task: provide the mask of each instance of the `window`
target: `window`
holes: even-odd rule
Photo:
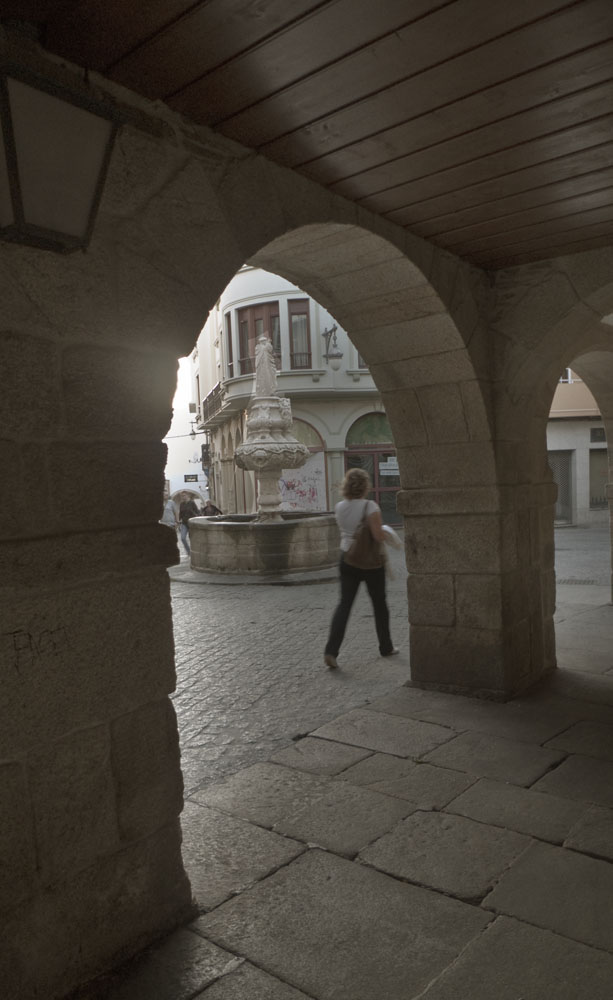
[[[573,377],[572,372],[570,368],[565,368],[563,373],[560,377],[559,381],[562,383],[573,383]]]
[[[358,352],[358,368],[360,369],[367,370],[368,368],[367,364],[366,363],[360,354]]]
[[[590,430],[590,443],[602,443],[606,442],[606,435],[604,427],[591,427]]]
[[[227,375],[229,379],[233,377],[233,360],[232,337],[231,312],[225,313],[226,350]]]
[[[309,311],[309,299],[288,301],[290,332],[290,369],[308,369],[312,368],[310,336]]]
[[[239,328],[239,375],[252,374],[255,370],[255,345],[258,338],[264,334],[272,340],[277,368],[281,363],[281,353],[278,302],[263,302],[256,305],[237,310],[237,316]]]

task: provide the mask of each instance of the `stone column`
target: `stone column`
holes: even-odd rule
[[[611,603],[613,603],[613,483],[607,483],[605,489],[609,507],[610,544],[611,546]]]
[[[398,510],[405,515],[405,542],[407,551],[411,679],[420,686],[506,699],[527,687],[555,665],[552,615],[555,589],[553,563],[553,531],[547,530],[556,491],[551,483],[536,487],[499,487],[491,486],[406,490],[398,494]]]

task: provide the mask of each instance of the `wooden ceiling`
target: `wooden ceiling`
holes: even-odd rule
[[[613,0],[292,0],[19,0],[16,4],[0,0],[0,17],[26,18],[39,24],[43,46],[153,99],[160,99],[185,116],[249,147],[478,265],[492,269],[613,244]]]

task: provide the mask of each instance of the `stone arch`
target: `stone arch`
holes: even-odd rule
[[[503,633],[499,506],[492,434],[484,275],[312,183],[204,130],[195,130],[162,108],[139,104],[118,136],[95,230],[87,253],[58,257],[30,248],[0,245],[0,298],[3,314],[6,421],[2,442],[8,515],[0,530],[19,541],[19,552],[8,545],[5,578],[13,587],[4,602],[13,664],[3,691],[6,709],[0,732],[3,759],[15,768],[18,798],[32,830],[36,816],[48,834],[40,846],[41,870],[33,862],[9,890],[10,924],[4,927],[7,962],[24,995],[63,994],[191,915],[191,891],[181,867],[179,817],[182,801],[176,724],[168,699],[175,681],[167,567],[177,558],[174,540],[159,522],[166,451],[160,443],[170,424],[177,358],[191,352],[206,315],[238,268],[249,258],[288,276],[331,310],[373,369],[399,448],[412,579],[411,616],[412,670],[417,681],[502,693],[516,689],[506,676],[509,641]],[[37,518],[10,502],[29,488],[33,453],[40,472]],[[117,912],[127,870],[140,872],[127,909]],[[40,763],[37,783],[24,780],[30,754]],[[23,383],[26,370],[36,394],[36,417]],[[38,940],[37,959],[23,953],[23,941]],[[14,855],[15,871],[26,865],[21,850]],[[38,919],[42,902],[49,917],[43,930]],[[66,816],[58,817],[57,802],[71,803]],[[54,968],[45,968],[42,955],[56,955]],[[63,766],[54,766],[60,740]],[[90,932],[108,926],[107,937]],[[76,956],[76,939],[86,942]]]
[[[508,578],[505,544],[506,517],[500,492],[491,393],[491,358],[486,340],[488,292],[484,277],[438,253],[423,268],[409,254],[406,241],[396,241],[359,225],[308,224],[278,237],[252,254],[248,261],[290,279],[325,307],[347,333],[371,370],[393,430],[401,477],[398,507],[404,517],[409,583],[409,607],[412,679],[415,683],[504,695],[532,683],[544,667],[535,650],[521,639],[533,629],[525,603],[519,613],[505,598]],[[514,584],[521,586],[521,576],[516,574]]]

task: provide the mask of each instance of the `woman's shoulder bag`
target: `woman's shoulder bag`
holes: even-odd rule
[[[374,538],[367,520],[368,501],[366,499],[362,518],[354,534],[350,548],[343,554],[343,558],[346,563],[357,568],[365,570],[381,568],[384,564],[384,555],[381,543]]]

